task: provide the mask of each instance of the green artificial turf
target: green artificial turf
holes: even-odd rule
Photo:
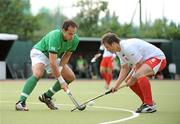
[[[27,105],[30,111],[26,112],[15,111],[15,103],[17,102],[23,86],[24,82],[23,80],[7,80],[5,81],[0,81],[0,124],[98,124],[104,122],[108,124],[116,123],[127,124],[180,124],[180,81],[164,80],[151,80],[153,96],[156,103],[158,111],[155,113],[145,114],[141,114],[137,117],[132,119],[128,119],[125,121],[122,120],[133,116],[132,112],[128,112],[128,110],[134,111],[138,107],[142,104],[139,99],[129,88],[124,88],[115,93],[104,96],[94,101],[95,102],[94,106],[89,106],[83,111],[79,111],[69,112],[74,106],[68,96],[62,91],[58,92],[54,97],[55,99],[54,101],[60,109],[53,111],[48,109],[43,103],[39,102],[38,97],[51,86],[52,86],[55,80],[40,80],[37,86],[29,97],[27,101]],[[105,92],[103,80],[75,80],[69,87],[71,90],[73,95],[78,102],[82,103],[101,94]]]

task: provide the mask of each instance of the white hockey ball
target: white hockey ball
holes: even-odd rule
[[[90,101],[87,105],[92,106],[96,103],[94,101]]]

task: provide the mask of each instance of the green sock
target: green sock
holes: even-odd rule
[[[57,80],[53,86],[54,87],[51,87],[46,93],[45,91],[45,95],[48,97],[51,97],[57,92],[61,90],[61,87],[59,81]],[[68,85],[73,81],[66,81]]]
[[[27,98],[33,90],[35,87],[38,81],[38,79],[34,76],[32,74],[32,76],[28,78],[25,84],[20,97],[19,101],[25,102]]]
[[[57,80],[53,86],[54,87],[51,87],[46,93],[45,91],[46,96],[51,97],[57,92],[61,90],[61,87],[59,81]]]

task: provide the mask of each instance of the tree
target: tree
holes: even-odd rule
[[[149,23],[143,24],[140,30],[139,36],[143,38],[161,38],[173,40],[176,39],[180,39],[180,25],[175,24],[177,23],[172,22],[171,21],[169,25],[167,22],[169,21],[165,18],[163,19],[156,19],[152,24],[152,25]]]
[[[33,34],[34,30],[38,28],[38,26],[36,18],[31,15],[30,10],[30,4],[28,0],[0,0],[0,6],[1,4],[0,11],[0,27],[0,32],[9,33],[14,33],[19,35],[19,39],[26,40],[31,38]]]
[[[45,34],[52,30],[56,29],[60,29],[63,21],[68,18],[58,11],[61,9],[58,7],[57,6],[55,13],[53,14],[49,11],[50,10],[44,7],[42,8],[41,8],[36,16],[36,19],[39,21],[37,21],[39,26],[37,30],[37,27],[34,33],[33,41],[37,41],[36,42],[40,40]]]
[[[180,39],[180,24],[177,25],[173,22],[171,22],[169,26],[167,28],[167,38],[173,40]]]
[[[118,33],[118,31],[120,27],[120,23],[118,22],[118,18],[115,14],[114,12],[113,15],[111,15],[109,10],[107,11],[106,11],[105,15],[100,21],[100,23],[99,28],[101,32],[100,33],[101,35],[108,31],[112,31],[113,32]]]
[[[101,12],[104,12],[107,8],[107,4],[108,6],[107,2],[99,0],[95,1],[89,0],[81,0],[76,3],[78,4],[75,4],[75,6],[80,8],[80,13],[78,13],[74,20],[78,23],[80,28],[79,29],[79,35],[81,36],[85,36],[89,37],[94,36],[98,36],[99,32],[98,27],[99,17]]]

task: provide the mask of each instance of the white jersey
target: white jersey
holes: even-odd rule
[[[114,57],[117,56],[113,53],[112,53],[105,48],[104,45],[101,45],[99,49],[102,50],[103,50],[103,57]]]
[[[135,65],[137,63],[141,60],[145,61],[146,60],[150,58],[155,57],[159,59],[165,59],[165,55],[164,54],[160,49],[149,43],[140,39],[132,38],[133,39],[129,39],[120,41],[121,52],[117,52],[117,55],[120,59],[121,63],[121,65],[125,65],[123,64],[129,63]]]

